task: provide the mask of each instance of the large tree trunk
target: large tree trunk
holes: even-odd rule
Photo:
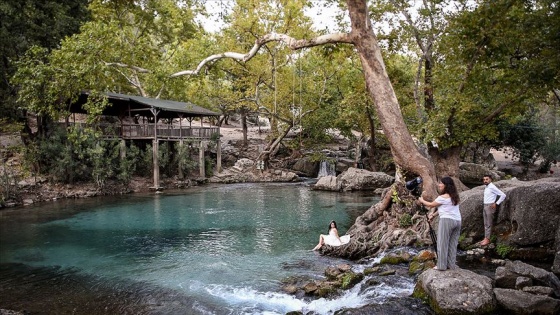
[[[272,141],[268,144],[266,148],[260,153],[257,159],[257,160],[261,160],[265,162],[265,167],[268,168],[268,163],[269,161],[278,151],[279,146],[281,142],[286,136],[289,132],[293,126],[292,125],[288,125],[284,131],[280,134]]]
[[[396,96],[386,71],[377,40],[372,28],[368,14],[366,0],[348,0],[348,6],[352,28],[351,37],[360,57],[365,77],[368,92],[373,100],[376,111],[382,128],[388,139],[394,160],[398,167],[421,176],[424,180],[423,193],[429,201],[436,197],[436,171],[431,161],[423,156],[415,144],[404,122]],[[409,194],[403,184],[395,182],[390,190],[385,191],[381,201],[359,216],[348,232],[352,237],[348,245],[336,247],[324,246],[320,249],[323,253],[353,259],[376,254],[395,245],[407,245],[427,238],[428,224],[414,207],[405,205],[414,205],[413,196]],[[404,215],[414,213],[412,221],[417,223],[408,229],[400,228],[399,220]],[[393,193],[397,194],[401,200],[406,198],[410,201],[403,203],[394,201],[392,197]]]
[[[440,177],[447,176],[451,177],[454,181],[459,192],[470,189],[462,183],[459,177],[461,156],[462,147],[456,146],[447,149],[441,150],[437,148],[431,147],[428,150],[434,164],[437,173]]]
[[[431,162],[419,152],[404,122],[397,99],[386,70],[379,46],[368,15],[366,0],[347,1],[352,28],[351,38],[359,54],[364,71],[367,89],[373,101],[383,130],[388,139],[395,162],[403,168],[421,176],[424,180],[424,192],[430,199],[436,197],[436,174],[435,169]]]
[[[248,139],[247,135],[248,135],[247,116],[247,111],[243,109],[240,110],[242,128],[243,138],[243,147],[246,148],[248,147]]]
[[[368,149],[368,163],[372,171],[377,171],[376,168],[375,162],[376,162],[375,154],[376,138],[375,133],[376,129],[375,128],[375,124],[373,116],[370,112],[369,108],[366,107],[367,116],[369,124],[370,138]]]

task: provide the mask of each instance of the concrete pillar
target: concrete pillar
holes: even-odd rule
[[[217,173],[220,173],[222,171],[221,160],[221,142],[218,138],[217,143]]]
[[[205,177],[205,164],[204,153],[206,146],[206,145],[205,141],[200,141],[199,146],[199,170],[200,176],[203,180]]]
[[[123,139],[121,139],[119,145],[120,159],[123,160],[126,158],[126,141]]]
[[[178,148],[177,146],[176,151],[177,155],[179,155],[179,153],[185,153],[184,150],[184,146],[183,139],[181,139],[178,144]],[[179,180],[183,180],[184,178],[184,174],[180,164],[179,162],[178,169],[178,178]],[[179,159],[183,159],[184,158],[183,156],[179,156]]]
[[[154,140],[153,141],[153,169],[154,189],[159,189],[159,169],[158,152],[159,150],[158,145],[158,140],[156,139]]]

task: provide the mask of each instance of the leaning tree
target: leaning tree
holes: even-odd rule
[[[434,166],[430,160],[423,155],[417,147],[404,121],[399,104],[384,63],[379,43],[372,26],[368,13],[367,0],[348,0],[347,4],[351,25],[350,32],[324,35],[309,39],[296,39],[286,34],[270,33],[259,37],[250,51],[246,53],[226,52],[209,56],[200,62],[195,69],[180,71],[171,76],[197,75],[208,63],[225,58],[231,58],[242,62],[246,62],[253,58],[262,47],[271,42],[281,42],[291,49],[295,50],[327,44],[349,44],[354,46],[360,58],[364,73],[368,93],[374,103],[381,127],[388,139],[394,160],[399,167],[408,172],[421,176],[424,180],[424,193],[429,199],[436,196],[436,174]],[[397,205],[398,209],[409,208],[413,205],[413,200],[404,200],[397,196],[409,194],[402,190],[402,185],[396,184],[392,191],[385,194],[380,202],[373,206],[357,219],[350,231],[354,236],[350,245],[339,249],[335,254],[341,256],[355,258],[375,253],[387,247],[397,239],[405,242],[409,237],[400,237],[405,234],[407,229],[394,233],[399,219],[398,212],[403,213],[405,211],[396,211],[390,216],[392,221],[381,225],[378,219],[393,205]],[[417,233],[409,239],[427,239],[427,225],[423,224],[413,216],[410,222],[418,222],[418,226],[412,226]]]

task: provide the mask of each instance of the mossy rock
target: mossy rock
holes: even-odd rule
[[[413,257],[412,261],[416,261],[423,262],[436,259],[436,257],[435,253],[429,250],[422,250],[414,257]]]
[[[406,253],[401,253],[397,254],[390,254],[386,256],[381,259],[380,264],[386,264],[395,265],[403,263],[407,263],[411,260],[410,254]]]
[[[361,273],[348,272],[343,274],[340,278],[341,282],[341,288],[345,290],[348,289],[352,288],[354,286],[362,280],[363,280],[364,277],[365,276]]]
[[[409,264],[409,267],[408,271],[409,275],[414,275],[420,273],[424,270],[424,267],[425,263],[423,262],[417,261],[413,261]]]
[[[315,296],[320,297],[326,297],[334,294],[337,292],[337,288],[336,290],[335,286],[328,284],[323,284],[314,292]]]
[[[376,267],[371,267],[365,268],[363,273],[365,274],[363,275],[367,275],[366,276],[374,273],[378,273],[380,271],[380,267],[378,266],[374,266]]]

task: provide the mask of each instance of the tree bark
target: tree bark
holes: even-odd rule
[[[352,28],[351,38],[359,54],[364,72],[368,92],[373,100],[383,130],[388,139],[395,162],[403,168],[421,176],[424,180],[424,192],[428,198],[436,197],[436,172],[432,163],[420,153],[413,140],[404,121],[394,90],[386,71],[380,48],[369,18],[366,0],[347,1]]]
[[[370,139],[368,149],[368,162],[370,167],[372,171],[376,172],[376,168],[375,161],[376,163],[375,152],[376,152],[375,145],[376,147],[375,122],[373,116],[368,107],[366,107],[367,116],[369,124]]]
[[[242,128],[243,138],[243,147],[245,147],[245,149],[248,145],[248,140],[247,135],[248,135],[247,116],[247,112],[245,109],[241,109],[240,111]]]
[[[461,159],[461,156],[460,156],[462,148],[457,146],[442,150],[432,147],[428,149],[430,155],[434,164],[437,173],[441,177],[447,176],[451,177],[454,181],[457,188],[459,192],[461,191],[468,190],[468,187],[463,184],[459,179],[460,171],[459,167]]]

